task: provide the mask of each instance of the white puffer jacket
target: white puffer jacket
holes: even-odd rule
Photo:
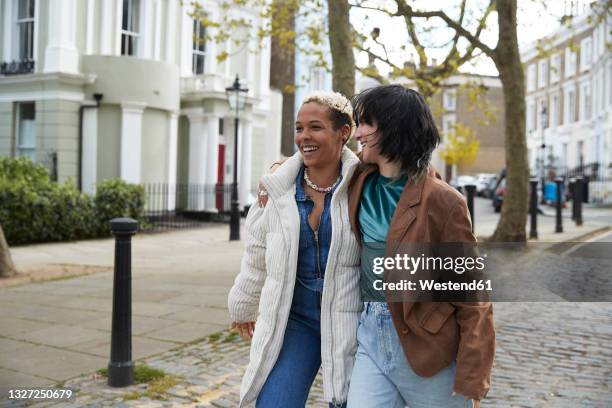
[[[296,275],[300,228],[299,214],[295,198],[295,180],[303,161],[299,151],[281,165],[274,173],[264,176],[261,181],[268,193],[268,201],[265,208],[260,208],[256,203],[252,206],[246,219],[245,250],[240,271],[229,294],[228,304],[231,317],[235,322],[257,321],[250,351],[250,360],[242,382],[240,396],[240,407],[254,406],[258,395],[275,363],[282,345],[291,305]],[[361,305],[359,287],[359,247],[352,231],[348,217],[347,189],[359,160],[346,146],[342,152],[342,180],[336,189],[331,200],[332,238],[326,268],[321,308],[321,354],[325,400],[336,403],[345,403],[357,345],[356,335]]]

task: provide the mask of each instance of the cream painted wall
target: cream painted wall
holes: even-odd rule
[[[144,103],[149,107],[170,110],[178,110],[180,98],[178,66],[155,61],[124,57],[92,55],[93,56],[81,56],[83,72],[97,75],[95,83],[85,87],[88,94],[98,92],[103,93],[105,103],[137,102]]]
[[[98,112],[98,157],[97,178],[98,182],[107,179],[114,179],[119,177],[120,173],[120,144],[121,122],[121,109],[119,105],[102,104]]]
[[[167,153],[167,145],[168,137],[167,133],[168,127],[167,123],[168,116],[166,111],[155,109],[145,109],[142,122],[142,139],[141,162],[141,183],[151,183],[168,182],[167,177],[166,161],[163,159]]]

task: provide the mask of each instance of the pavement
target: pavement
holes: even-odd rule
[[[112,273],[107,272],[0,289],[0,388],[58,386],[73,388],[77,396],[72,406],[170,406],[236,407],[240,380],[248,359],[248,343],[228,333],[229,318],[226,307],[227,293],[239,268],[243,242],[228,242],[228,226],[212,224],[200,229],[135,236],[133,242],[133,358],[180,378],[180,382],[164,394],[165,401],[144,396],[131,401],[135,393],[144,392],[143,386],[112,389],[96,371],[108,365],[110,346],[110,314],[112,306]],[[497,303],[495,309],[498,344],[492,390],[483,406],[500,407],[612,407],[612,303]],[[12,248],[12,256],[18,268],[34,269],[51,264],[107,267],[100,270],[110,270],[113,264],[114,240],[108,239],[34,245]],[[612,211],[584,209],[585,224],[580,228],[569,228],[561,235],[546,231],[546,220],[540,224],[540,240],[555,241],[561,236],[570,241],[586,234],[601,231]],[[494,230],[496,217],[486,212],[487,201],[477,199],[476,232]],[[310,406],[322,406],[320,377],[311,391]],[[25,401],[0,399],[0,406],[23,406]],[[66,406],[64,402],[40,402],[34,406]],[[594,240],[612,241],[611,234],[596,234]]]

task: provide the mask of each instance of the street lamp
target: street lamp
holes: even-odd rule
[[[246,88],[241,88],[238,75],[237,74],[235,80],[232,86],[226,88],[226,94],[230,108],[235,113],[234,136],[234,150],[233,179],[231,195],[230,231],[230,241],[235,240],[240,240],[240,219],[239,202],[237,182],[238,156],[238,139],[239,117],[239,112],[244,108],[248,91]]]
[[[541,119],[542,139],[540,159],[541,185],[541,204],[545,204],[545,195],[544,197],[545,189],[545,150],[546,146],[545,141],[545,128],[547,125],[548,119],[547,114],[547,110],[546,106],[542,106],[541,115]]]

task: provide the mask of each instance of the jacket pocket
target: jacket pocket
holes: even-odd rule
[[[435,303],[430,312],[426,313],[423,317],[420,322],[420,326],[429,333],[434,334],[438,333],[451,314],[453,314],[455,310],[454,306],[449,303]]]

